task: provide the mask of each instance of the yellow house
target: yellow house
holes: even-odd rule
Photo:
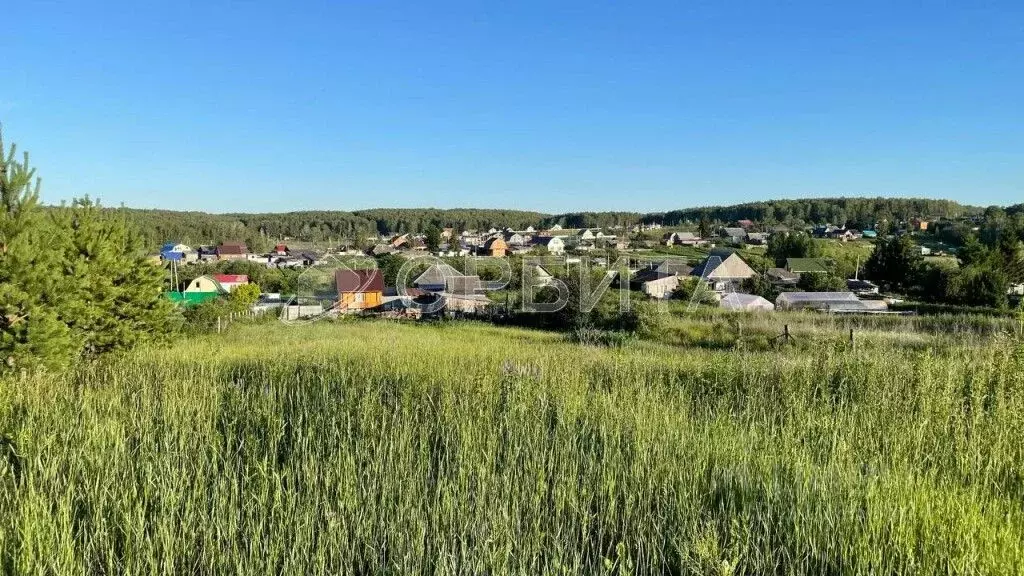
[[[193,279],[185,289],[184,292],[191,293],[199,292],[202,293],[215,293],[226,294],[227,290],[212,276],[204,275]]]
[[[383,304],[384,281],[380,270],[355,270],[344,269],[336,271],[335,276],[338,298],[338,310],[361,310],[375,308]]]

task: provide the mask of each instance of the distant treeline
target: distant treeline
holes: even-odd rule
[[[954,201],[910,198],[821,198],[817,199],[776,200],[733,205],[671,211],[663,214],[649,214],[644,217],[645,221],[674,226],[686,222],[696,222],[703,219],[720,222],[733,222],[744,219],[767,224],[792,223],[849,225],[864,229],[882,222],[894,222],[905,221],[915,217],[930,218],[956,218],[982,214],[983,208],[962,205]]]
[[[524,229],[529,226],[538,227],[548,215],[536,212],[513,210],[489,209],[378,209],[355,211],[354,214],[373,223],[375,231],[385,234],[412,233],[425,231],[431,227],[445,228],[450,227],[460,230],[486,230],[492,227],[500,229],[511,227],[515,229]]]
[[[370,235],[424,232],[432,227],[483,230],[508,227],[524,229],[530,225],[540,230],[557,224],[565,228],[605,228],[657,223],[672,226],[702,221],[720,224],[746,219],[765,224],[845,224],[866,228],[882,222],[897,222],[916,217],[929,218],[955,218],[982,214],[983,209],[945,200],[888,198],[835,198],[824,199],[780,200],[642,214],[638,212],[582,212],[553,215],[527,211],[488,209],[378,209],[355,211],[312,211],[254,214],[213,214],[197,212],[111,208],[124,214],[142,230],[148,244],[155,247],[166,241],[182,242],[190,245],[215,243],[226,240],[244,241],[253,249],[262,249],[283,238],[311,241],[347,241],[360,244]],[[1024,210],[1024,204],[1007,208],[1009,214]]]

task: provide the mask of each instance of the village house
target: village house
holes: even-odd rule
[[[247,275],[241,274],[215,274],[211,276],[225,291],[229,293],[239,286],[250,283]]]
[[[218,282],[214,276],[208,275],[203,275],[192,279],[184,290],[185,293],[199,293],[212,294],[213,296],[224,295],[229,291]]]
[[[764,233],[752,232],[747,234],[746,239],[746,243],[753,245],[767,245],[770,235],[769,233]]]
[[[505,243],[509,246],[522,246],[526,245],[528,241],[528,237],[524,234],[517,232],[512,231],[504,233],[504,239]]]
[[[388,240],[388,244],[394,249],[404,249],[409,248],[410,242],[411,242],[410,235],[406,233],[406,234],[395,235]]]
[[[722,292],[738,289],[743,281],[756,275],[754,270],[734,252],[728,251],[714,250],[705,260],[692,270],[691,276],[696,276],[707,282],[715,292]]]
[[[437,263],[430,266],[413,281],[413,286],[420,289],[432,292],[444,292],[447,278],[462,277],[464,275],[449,264],[441,263]]]
[[[189,263],[197,261],[199,256],[197,252],[186,245],[178,243],[167,243],[162,246],[160,253],[161,260],[166,261]]]
[[[827,273],[830,271],[831,263],[828,259],[820,258],[788,258],[786,261],[786,269],[790,272],[795,274],[814,273]]]
[[[380,270],[360,270],[340,269],[335,271],[335,283],[338,295],[337,308],[339,312],[365,310],[379,307],[383,302],[383,295],[384,285],[383,276]]]
[[[534,246],[538,246],[546,248],[548,253],[554,255],[563,254],[565,250],[565,244],[563,239],[558,236],[536,236],[532,238],[531,243]]]
[[[505,256],[508,247],[505,241],[501,236],[497,236],[486,241],[478,252],[480,255],[500,258]]]
[[[833,232],[836,228],[830,225],[816,226],[812,231],[812,235],[817,238],[827,238],[829,234]]]
[[[765,276],[768,281],[773,285],[777,287],[783,287],[794,286],[798,283],[800,278],[799,274],[791,272],[783,268],[771,268],[766,271]]]
[[[484,290],[483,284],[478,276],[463,276],[451,277],[446,279],[445,289],[441,294],[445,301],[445,309],[451,312],[468,313],[481,313],[494,304],[486,295],[480,293]]]
[[[828,233],[829,238],[846,242],[859,239],[863,236],[859,231],[851,229],[835,229]]]
[[[745,230],[749,230],[753,228],[755,224],[754,222],[748,219],[741,219],[736,222],[737,226]]]
[[[217,259],[222,261],[227,260],[247,260],[249,255],[249,250],[244,242],[224,242],[217,247],[216,251]]]
[[[381,256],[395,252],[395,249],[389,244],[380,243],[373,246],[367,251],[370,256]]]
[[[679,285],[680,279],[679,275],[665,272],[660,272],[656,269],[652,268],[638,271],[629,281],[631,289],[640,291],[649,297],[659,299],[669,298]]]
[[[532,266],[524,268],[524,274],[528,276],[527,281],[523,284],[528,284],[532,282],[532,286],[546,286],[552,283],[554,276],[546,269],[539,265],[532,265]]]
[[[217,246],[199,246],[196,251],[198,261],[205,262],[211,262],[217,260]]]
[[[859,296],[871,296],[879,294],[879,286],[869,281],[861,279],[855,278],[846,280],[848,290]]]
[[[744,242],[746,238],[747,232],[743,227],[727,227],[722,229],[722,237],[727,239],[733,243],[740,244]]]
[[[656,264],[653,268],[660,273],[665,274],[671,274],[679,276],[689,276],[694,269],[684,261],[679,259],[669,259]]]
[[[271,253],[275,255],[282,256],[287,256],[290,251],[287,245],[283,244],[277,244],[274,248]]]

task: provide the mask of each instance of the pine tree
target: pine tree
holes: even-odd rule
[[[54,213],[55,226],[66,231],[63,258],[64,270],[68,277],[69,294],[60,313],[86,356],[93,356],[108,352],[130,348],[138,344],[162,338],[175,327],[175,314],[172,304],[162,296],[164,277],[162,269],[146,258],[141,237],[119,213],[102,211],[98,204],[85,197]]]
[[[8,154],[0,133],[0,371],[21,370],[35,365],[58,366],[76,355],[78,351],[70,331],[58,314],[68,294],[61,264],[60,234],[55,231],[39,204],[40,183],[31,167],[26,153],[20,163],[16,159],[16,148],[12,145]]]

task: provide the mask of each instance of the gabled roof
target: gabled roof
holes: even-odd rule
[[[488,250],[498,249],[502,249],[506,247],[506,244],[503,238],[499,236],[500,237],[489,238],[484,244],[484,248]],[[495,244],[499,244],[496,247]]]
[[[733,238],[738,237],[745,237],[747,232],[744,228],[738,227],[727,227],[723,229],[725,235]]]
[[[847,287],[849,290],[872,291],[877,291],[879,287],[875,284],[869,281],[861,279],[847,279]]]
[[[630,281],[631,285],[638,286],[645,283],[666,278],[677,277],[676,274],[660,272],[654,268],[641,270],[634,274]]]
[[[745,279],[753,276],[757,273],[751,268],[737,255],[733,253],[723,259],[720,255],[712,254],[691,271],[691,275],[707,279],[718,280],[724,280]]]
[[[786,262],[786,268],[790,271],[796,273],[803,273],[807,272],[812,273],[825,272],[829,272],[829,260],[821,258],[788,258]]]
[[[413,281],[414,285],[419,286],[426,285],[431,286],[436,285],[440,286],[445,284],[446,278],[451,277],[463,276],[463,274],[453,267],[444,263],[439,263],[431,266]]]
[[[378,291],[383,292],[384,286],[383,277],[381,271],[376,269],[370,270],[360,270],[340,269],[335,271],[335,281],[338,294],[347,293],[374,292]]]
[[[450,277],[445,280],[445,292],[450,294],[465,295],[475,294],[484,288],[479,276],[469,276],[461,275],[454,277]]]
[[[780,281],[790,281],[794,282],[799,280],[799,275],[782,268],[771,268],[766,271],[766,277]]]
[[[211,277],[221,284],[228,283],[248,283],[249,279],[247,275],[241,274],[216,274]]]
[[[681,260],[665,260],[657,265],[655,269],[659,272],[666,274],[673,274],[682,276],[689,275],[694,269],[685,262]]]
[[[238,255],[244,255],[249,253],[248,248],[244,242],[224,242],[217,247],[217,254]]]
[[[535,265],[532,267],[532,271],[535,277],[543,279],[554,277],[547,269],[540,265]]]

